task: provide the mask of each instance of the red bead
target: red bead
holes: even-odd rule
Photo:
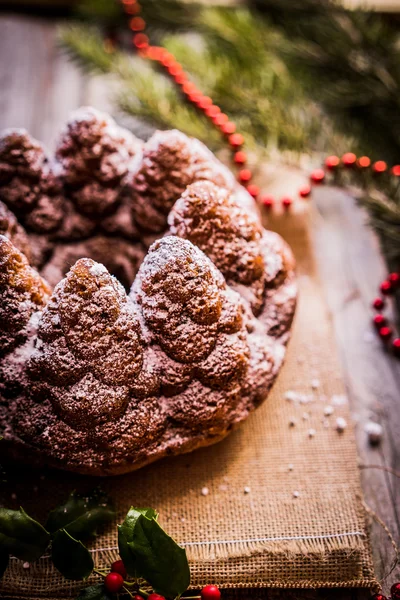
[[[384,161],[377,161],[373,164],[373,168],[372,166],[374,172],[379,174],[385,172],[387,169],[387,163]]]
[[[182,89],[185,94],[199,93],[199,90],[198,90],[193,82],[192,82],[189,81],[185,83]]]
[[[123,578],[124,580],[127,576],[127,572],[124,564],[122,560],[118,560],[114,562],[113,562],[111,566],[111,571],[117,573],[119,573]]]
[[[274,202],[275,202],[273,197],[269,195],[266,195],[261,198],[261,203],[268,209],[269,209],[273,206]]]
[[[173,76],[174,77],[178,75],[182,74],[183,70],[181,66],[178,64],[177,64],[170,66],[168,69],[169,74]]]
[[[142,31],[144,30],[146,25],[144,20],[140,17],[135,17],[130,20],[129,25],[130,29],[133,31]]]
[[[382,327],[386,324],[387,321],[385,317],[381,314],[377,314],[373,319],[374,324],[378,329]]]
[[[400,338],[395,338],[392,343],[392,347],[393,351],[396,356],[400,356]]]
[[[236,126],[233,122],[229,121],[228,121],[222,125],[221,128],[222,132],[228,135],[229,135],[235,132],[236,128]]]
[[[369,599],[372,600],[387,600],[386,596],[385,596],[381,594],[375,594]]]
[[[373,304],[373,308],[377,310],[380,310],[384,308],[385,304],[385,303],[384,299],[378,297],[374,299]]]
[[[199,92],[195,92],[187,94],[187,97],[189,101],[195,104],[197,104],[201,95]]]
[[[391,588],[391,596],[392,600],[400,600],[400,582],[397,582],[393,584]]]
[[[396,165],[392,167],[391,172],[394,176],[400,176],[400,165]]]
[[[206,585],[201,591],[201,599],[204,600],[220,600],[221,596],[221,593],[217,586],[213,585]]]
[[[148,46],[149,41],[148,36],[142,33],[137,33],[133,38],[133,43],[136,47],[140,49],[145,48]]]
[[[370,158],[366,156],[363,156],[359,158],[357,163],[360,168],[368,168],[371,164],[371,160]]]
[[[299,189],[299,193],[298,191],[300,197],[305,198],[311,195],[311,187],[308,185],[306,185]]]
[[[325,176],[325,171],[322,169],[316,169],[311,173],[310,178],[314,183],[320,183],[324,180]]]
[[[207,116],[211,117],[212,118],[214,117],[221,112],[221,108],[215,105],[212,105],[208,107],[205,112],[206,112]]]
[[[393,290],[392,285],[392,283],[388,280],[386,280],[382,282],[380,286],[380,289],[383,294],[391,294]]]
[[[336,169],[339,165],[340,164],[340,160],[338,156],[333,155],[328,157],[327,157],[325,161],[325,164],[328,169],[332,170]]]
[[[105,578],[104,583],[107,590],[112,593],[118,593],[121,589],[123,585],[124,581],[122,576],[118,573],[114,572],[110,572]]]
[[[227,115],[223,113],[220,113],[213,118],[214,123],[218,126],[222,126],[223,124],[227,123],[229,119]]]
[[[179,74],[174,77],[175,82],[179,85],[180,85],[184,84],[187,80],[187,76],[183,73]]]
[[[237,164],[242,164],[246,163],[247,159],[247,157],[246,153],[242,151],[239,151],[235,153],[234,158],[234,162]]]
[[[293,202],[291,198],[289,197],[283,197],[281,201],[284,208],[287,209],[291,206]]]
[[[344,166],[349,167],[354,166],[354,165],[356,162],[357,158],[355,154],[350,152],[346,153],[342,156],[342,162]]]
[[[147,598],[147,600],[165,600],[165,597],[156,593],[151,593]]]
[[[384,340],[388,340],[392,335],[392,333],[393,333],[391,328],[387,326],[385,326],[379,329],[379,333],[380,337]]]
[[[393,285],[396,286],[399,284],[400,280],[400,274],[396,272],[392,272],[394,273],[390,273],[388,277],[389,282]]]
[[[244,139],[241,133],[234,133],[229,136],[229,144],[235,148],[239,147],[244,143]]]
[[[238,174],[239,181],[243,183],[249,182],[252,177],[252,172],[248,169],[241,169]]]
[[[199,108],[204,110],[208,108],[212,105],[212,100],[211,98],[206,96],[202,96],[199,100],[197,104]]]
[[[247,190],[252,197],[256,198],[258,196],[260,189],[259,191],[259,187],[253,184],[251,184],[247,186]]]

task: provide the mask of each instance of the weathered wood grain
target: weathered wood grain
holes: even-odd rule
[[[400,363],[382,352],[377,339],[370,336],[370,302],[386,270],[375,239],[364,225],[364,215],[349,196],[338,190],[321,188],[315,195],[314,231],[321,278],[330,308],[352,409],[356,422],[356,431],[361,464],[400,469],[400,414],[398,408],[400,392]],[[101,108],[107,108],[108,99],[103,85],[97,80],[87,79],[75,69],[57,49],[55,25],[48,21],[24,17],[2,16],[0,22],[0,127],[25,127],[50,147],[54,146],[56,135],[71,110],[83,103],[91,101]],[[399,542],[400,485],[398,480],[388,472],[373,468],[362,469],[363,487],[367,503],[385,522]],[[278,595],[289,600],[296,598],[318,598],[328,600],[347,600],[367,597],[368,593],[349,590],[321,590],[316,592],[285,592]],[[375,551],[377,570],[381,577],[393,559],[393,551],[383,530],[374,525],[372,543]],[[370,417],[376,418],[384,426],[385,438],[380,448],[370,448],[363,427]],[[254,598],[277,598],[276,592],[251,591],[240,596]],[[278,216],[271,220],[271,227],[282,227],[282,219]],[[400,578],[400,571],[389,578],[388,583]],[[285,180],[281,187],[286,193],[290,192]],[[301,179],[302,175],[297,173],[295,180]],[[236,597],[233,593],[224,597]]]

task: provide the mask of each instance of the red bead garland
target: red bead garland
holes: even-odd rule
[[[228,115],[222,112],[220,107],[214,104],[212,98],[204,95],[189,78],[173,55],[164,48],[150,45],[148,36],[144,32],[146,24],[143,18],[137,15],[141,12],[140,3],[136,0],[121,0],[123,6],[126,13],[130,17],[129,26],[133,33],[132,43],[137,49],[139,54],[157,62],[164,67],[189,101],[205,114],[210,120],[227,138],[227,142],[233,152],[233,161],[239,168],[237,177],[254,199],[258,198],[260,191],[258,186],[250,182],[253,175],[250,169],[242,167],[247,163],[247,154],[241,149],[245,140],[242,134],[236,131],[236,126],[234,122],[230,121]],[[328,156],[325,160],[325,168],[314,169],[310,175],[310,184],[318,185],[324,182],[327,174],[325,170],[333,172],[342,166],[346,168],[356,167],[362,170],[370,169],[374,175],[380,175],[388,171],[388,164],[382,160],[376,161],[372,164],[368,156],[357,157],[353,152],[346,152],[341,158],[335,155]],[[389,296],[400,283],[400,273],[390,273],[385,281],[380,284],[381,293]],[[392,329],[388,327],[386,318],[379,313],[374,318],[374,323],[382,339],[387,340],[392,337]],[[259,200],[268,211],[276,204],[274,197],[269,195],[263,195]],[[298,190],[299,197],[305,199],[311,196],[311,185],[305,185]],[[378,297],[372,303],[374,310],[382,310],[385,306],[384,298]],[[289,210],[294,203],[291,197],[282,197],[281,203],[285,211]],[[400,357],[400,338],[395,338],[392,343],[393,353]],[[392,166],[389,173],[395,177],[400,177],[400,164]]]

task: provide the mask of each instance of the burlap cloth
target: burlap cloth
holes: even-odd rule
[[[345,393],[335,353],[333,334],[317,277],[310,243],[308,217],[304,215],[282,217],[276,221],[294,250],[297,258],[300,293],[296,319],[285,365],[269,398],[240,428],[219,444],[190,454],[164,460],[132,474],[101,481],[102,486],[116,499],[120,521],[130,505],[156,507],[160,512],[160,522],[187,550],[191,562],[192,584],[197,587],[207,582],[224,587],[373,587],[375,583],[364,510],[362,504],[355,444],[347,404],[336,406],[333,416],[324,417],[324,407],[339,395],[339,405]],[[43,518],[48,508],[58,502],[75,487],[79,489],[98,484],[99,480],[62,473],[22,471],[8,468],[5,501],[8,506],[22,504],[27,511]],[[28,568],[13,558],[0,589],[9,598],[46,598],[59,599],[74,596],[83,583],[66,582],[53,568],[48,558],[43,558]],[[106,565],[117,556],[116,527],[110,527],[106,533],[98,537],[92,547],[96,566]],[[313,402],[305,403],[285,400],[285,392],[290,391],[313,395]],[[350,423],[342,435],[335,430],[335,421],[340,415]],[[318,389],[312,390],[313,379],[320,381]],[[309,429],[315,429],[315,437],[309,437]],[[291,419],[297,420],[294,427],[288,426]],[[208,495],[201,494],[206,486]]]

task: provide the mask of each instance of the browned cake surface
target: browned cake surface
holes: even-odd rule
[[[22,130],[6,131],[0,140],[0,289],[1,355],[0,378],[0,426],[9,455],[89,474],[115,474],[132,470],[167,454],[184,452],[220,440],[264,400],[282,364],[295,305],[296,293],[292,252],[278,235],[263,229],[251,197],[235,183],[233,176],[202,144],[176,131],[158,132],[145,144],[93,108],[80,109],[64,129],[53,160],[48,157],[41,145]],[[54,286],[53,292],[41,275]]]

